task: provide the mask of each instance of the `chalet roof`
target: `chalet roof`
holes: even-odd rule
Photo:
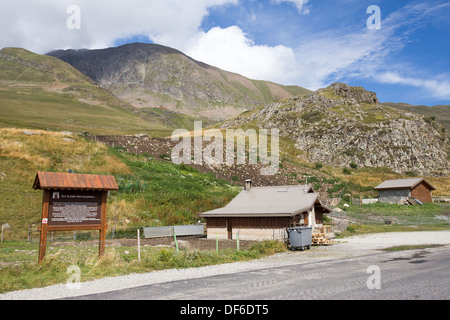
[[[396,189],[411,189],[423,182],[424,183],[428,185],[431,190],[436,190],[436,188],[425,180],[424,178],[408,178],[410,179],[405,179],[387,180],[382,183],[373,189],[376,189],[374,190]]]
[[[103,175],[78,174],[72,173],[43,172],[41,171],[37,173],[33,186],[33,189],[55,189],[78,190],[97,190],[101,191],[114,190],[118,190],[118,186],[113,176]]]
[[[298,185],[296,186],[258,187],[252,187],[249,191],[244,190],[235,197],[227,206],[200,214],[201,217],[242,216],[246,217],[253,216],[294,216],[310,209],[316,204],[321,205],[317,193],[313,193],[311,186]]]

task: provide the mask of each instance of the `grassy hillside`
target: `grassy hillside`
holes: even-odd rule
[[[12,227],[9,238],[20,239],[26,238],[28,228],[39,223],[42,205],[42,192],[31,189],[38,170],[66,172],[69,168],[80,173],[111,174],[115,176],[120,188],[118,192],[112,192],[109,201],[108,212],[109,226],[120,225],[124,226],[139,225],[154,226],[193,223],[198,222],[198,213],[222,206],[232,199],[239,190],[226,182],[184,166],[178,166],[160,159],[150,160],[143,156],[136,156],[121,152],[120,148],[115,149],[109,148],[102,144],[74,135],[68,136],[62,133],[33,130],[34,135],[21,129],[0,129],[0,193],[0,224],[9,223]]]
[[[450,130],[450,105],[438,105],[430,107],[422,105],[411,105],[404,103],[382,103],[385,105],[398,109],[406,111],[420,114],[426,117],[427,120],[431,122],[435,121],[439,123],[444,126],[448,130]]]
[[[166,135],[171,132],[170,128],[177,127],[180,122],[192,126],[193,120],[176,113],[167,112],[163,117],[160,113],[155,115],[140,111],[129,104],[118,99],[108,91],[104,89],[69,65],[58,59],[48,56],[35,54],[24,49],[12,48],[6,48],[0,51],[0,127],[17,127],[41,129],[64,130],[78,132],[87,131],[94,134],[129,134],[145,132],[154,135]]]

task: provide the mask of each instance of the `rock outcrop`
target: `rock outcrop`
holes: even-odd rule
[[[250,123],[266,129],[278,128],[281,135],[293,139],[297,148],[301,149],[310,161],[336,166],[347,167],[352,163],[360,167],[386,167],[400,173],[411,173],[432,176],[448,175],[449,161],[449,132],[440,125],[415,113],[405,112],[380,104],[375,93],[369,92],[360,87],[353,87],[340,83],[335,84],[311,94],[286,100],[282,102],[269,104],[255,111],[246,113],[223,124],[223,127],[237,127]]]

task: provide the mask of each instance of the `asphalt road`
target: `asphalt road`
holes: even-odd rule
[[[354,300],[396,300],[433,299],[446,300],[450,299],[450,253],[449,246],[442,247],[392,252],[382,252],[364,256],[307,263],[302,263],[270,268],[261,268],[256,270],[148,285],[121,290],[78,297],[72,299],[107,300],[187,300],[191,301],[206,300],[317,300],[349,299]]]

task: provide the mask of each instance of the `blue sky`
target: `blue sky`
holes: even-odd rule
[[[427,105],[450,104],[450,2],[441,0],[421,1],[383,0],[263,0],[129,0],[125,1],[87,0],[19,0],[11,2],[0,0],[2,4],[0,15],[0,47],[14,46],[25,48],[38,53],[44,53],[54,49],[103,48],[136,41],[162,44],[175,48],[198,60],[256,79],[268,80],[288,85],[298,85],[314,90],[337,81],[364,87],[368,90],[376,92],[381,102],[402,102]],[[380,8],[380,29],[369,29],[366,22],[373,14],[366,11],[371,4]],[[79,28],[72,29],[67,27],[67,20],[74,16],[66,10],[73,5],[79,8]]]

